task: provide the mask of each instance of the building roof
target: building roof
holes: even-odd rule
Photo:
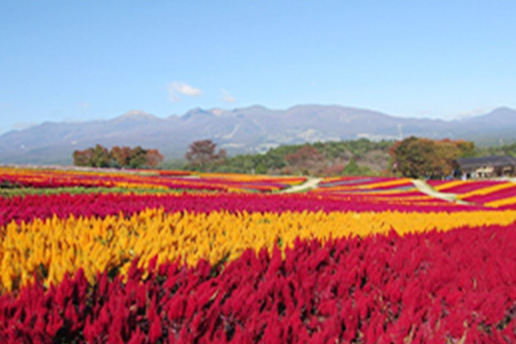
[[[516,167],[516,158],[509,156],[484,156],[486,157],[464,158],[460,158],[456,159],[457,164],[463,169],[476,169],[484,166],[501,167],[505,167],[509,166]]]

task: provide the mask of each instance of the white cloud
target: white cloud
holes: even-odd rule
[[[27,129],[31,127],[35,126],[39,123],[33,122],[17,122],[13,124],[13,128],[19,130]]]
[[[182,100],[181,95],[193,97],[195,96],[199,96],[203,93],[201,90],[190,85],[184,82],[175,81],[175,82],[169,83],[167,88],[169,95],[169,99],[173,102],[179,102]]]
[[[455,116],[458,119],[462,119],[469,118],[485,114],[491,111],[492,107],[482,107],[484,108],[479,108],[466,112],[459,113],[459,114]]]
[[[227,90],[223,89],[221,89],[222,95],[222,100],[227,103],[235,103],[235,99]]]

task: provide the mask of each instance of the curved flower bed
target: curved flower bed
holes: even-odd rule
[[[507,209],[516,208],[516,184],[512,182],[508,181],[476,180],[470,180],[466,181],[429,181],[429,184],[439,191],[443,192],[456,194],[457,198],[461,200],[488,207],[501,207]]]

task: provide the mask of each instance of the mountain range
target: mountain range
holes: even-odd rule
[[[300,105],[284,110],[273,110],[260,106],[254,106],[229,110],[215,109],[207,110],[196,108],[180,116],[173,115],[166,118],[160,118],[142,111],[131,111],[114,119],[79,122],[47,122],[21,130],[10,131],[0,136],[0,163],[67,164],[72,163],[72,152],[99,144],[109,147],[116,145],[123,146],[141,146],[145,148],[157,148],[168,159],[181,159],[190,143],[200,139],[211,139],[230,154],[262,152],[279,145],[321,141],[350,140],[364,137],[371,140],[398,139],[412,135],[436,139],[443,138],[472,140],[477,142],[495,144],[512,142],[516,140],[516,110],[505,107],[498,108],[486,114],[450,121],[399,117],[369,110],[338,106],[314,105]]]

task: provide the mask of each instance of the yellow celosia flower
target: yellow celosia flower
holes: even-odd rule
[[[83,268],[88,279],[93,282],[98,272],[119,268],[121,273],[126,273],[133,259],[138,257],[140,266],[147,266],[152,258],[158,256],[158,262],[181,260],[190,265],[195,264],[201,259],[207,259],[212,264],[238,258],[248,247],[257,250],[264,248],[271,249],[277,245],[282,249],[292,246],[296,239],[316,239],[324,241],[334,238],[388,233],[392,229],[401,235],[432,230],[448,231],[462,226],[507,225],[516,222],[516,211],[499,211],[416,213],[382,212],[374,213],[334,212],[328,213],[320,212],[246,213],[213,212],[209,214],[197,214],[185,212],[167,213],[158,209],[144,211],[127,218],[123,216],[110,216],[103,219],[70,217],[65,219],[54,218],[45,220],[38,219],[29,224],[12,222],[0,230],[0,292],[11,291],[32,281],[34,274],[40,276],[47,285],[59,283],[65,275],[75,273],[79,268]]]

